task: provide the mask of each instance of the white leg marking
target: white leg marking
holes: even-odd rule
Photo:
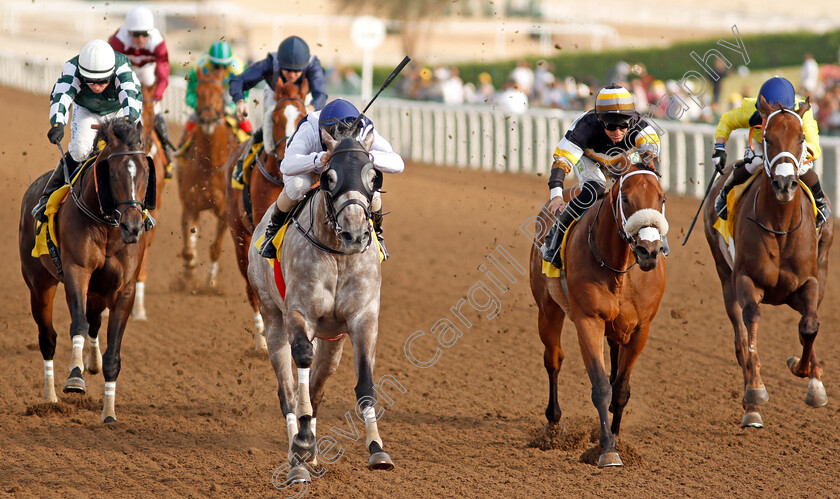
[[[50,402],[54,403],[58,401],[55,390],[54,381],[54,360],[44,360],[44,374],[45,378],[44,391],[44,402]]]
[[[147,317],[145,309],[145,302],[144,298],[145,294],[145,283],[138,281],[135,287],[135,300],[132,312],[132,316],[134,320],[147,320]]]
[[[85,335],[74,335],[72,341],[73,343],[71,360],[69,366],[68,370],[71,371],[77,367],[81,370],[84,370],[83,357],[83,351],[85,339]]]
[[[364,411],[365,424],[366,428],[366,447],[369,447],[371,443],[376,441],[382,448],[383,444],[378,432],[375,407],[369,405]]]
[[[115,398],[116,382],[105,382],[104,391],[104,401],[102,414],[101,418],[103,423],[109,417],[116,419],[115,412]]]

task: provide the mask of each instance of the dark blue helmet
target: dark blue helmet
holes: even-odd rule
[[[310,51],[306,42],[298,36],[290,36],[281,42],[278,48],[277,56],[279,65],[281,69],[297,71],[305,69],[308,64],[310,59]]]
[[[759,105],[763,96],[768,105],[780,105],[790,109],[795,109],[795,91],[793,86],[790,81],[782,77],[774,77],[767,80],[761,87],[758,94],[758,101]]]
[[[351,124],[360,114],[357,108],[349,102],[343,99],[335,99],[327,104],[321,111],[319,118],[319,126],[322,127],[334,125],[341,121],[347,124]]]

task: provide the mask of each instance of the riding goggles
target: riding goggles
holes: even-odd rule
[[[84,78],[84,82],[87,84],[92,84],[97,85],[106,84],[110,82],[110,77],[105,77],[107,78]]]
[[[628,129],[630,125],[629,122],[608,123],[601,121],[602,126],[609,131],[615,131],[620,129],[624,130]]]
[[[147,31],[133,31],[135,32],[130,32],[130,36],[133,38],[140,38],[138,37],[148,38],[151,34]]]

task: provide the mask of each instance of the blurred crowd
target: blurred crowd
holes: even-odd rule
[[[532,108],[550,108],[570,110],[583,110],[592,107],[594,93],[602,86],[613,82],[626,87],[635,98],[637,111],[664,120],[667,107],[662,100],[667,94],[678,95],[685,105],[680,121],[716,124],[722,113],[739,106],[744,97],[755,97],[757,90],[746,84],[740,90],[722,94],[723,81],[734,72],[746,77],[750,70],[745,66],[728,68],[718,59],[714,69],[722,77],[715,81],[708,79],[708,89],[697,88],[700,83],[690,80],[682,82],[670,79],[659,79],[649,73],[644,65],[621,61],[609,70],[602,82],[581,82],[572,77],[558,75],[550,62],[540,61],[535,64],[520,60],[504,82],[495,82],[488,72],[480,73],[475,81],[463,81],[456,66],[427,67],[413,63],[404,70],[403,77],[393,85],[393,93],[400,98],[431,101],[455,105],[466,104],[488,104],[508,114],[520,114]],[[812,106],[822,134],[840,135],[840,65],[818,65],[810,54],[805,54],[797,93],[803,97],[810,96]],[[336,92],[351,94],[360,92],[361,79],[352,68],[337,67],[327,71],[331,86]],[[687,92],[703,95],[698,98],[690,97]]]

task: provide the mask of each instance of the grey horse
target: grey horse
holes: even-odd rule
[[[255,244],[249,250],[248,278],[259,299],[260,311],[265,319],[268,352],[279,383],[278,396],[287,422],[290,470],[287,476],[287,483],[308,482],[312,479],[306,467],[317,463],[315,425],[318,408],[323,396],[326,379],[338,368],[344,343],[342,335],[346,334],[353,345],[356,375],[356,413],[364,416],[370,469],[393,469],[394,465],[389,455],[382,450],[383,444],[377,429],[376,398],[373,380],[380,300],[381,274],[380,257],[370,219],[370,202],[381,184],[381,173],[374,170],[369,152],[374,136],[370,133],[362,143],[348,137],[338,141],[322,130],[322,139],[329,155],[328,169],[321,175],[320,189],[302,202],[303,206],[285,232],[278,262],[285,282],[285,300],[280,294],[271,262],[260,256]],[[253,241],[260,240],[275,208],[273,204],[256,228]],[[293,365],[297,366],[297,387],[293,372]]]

